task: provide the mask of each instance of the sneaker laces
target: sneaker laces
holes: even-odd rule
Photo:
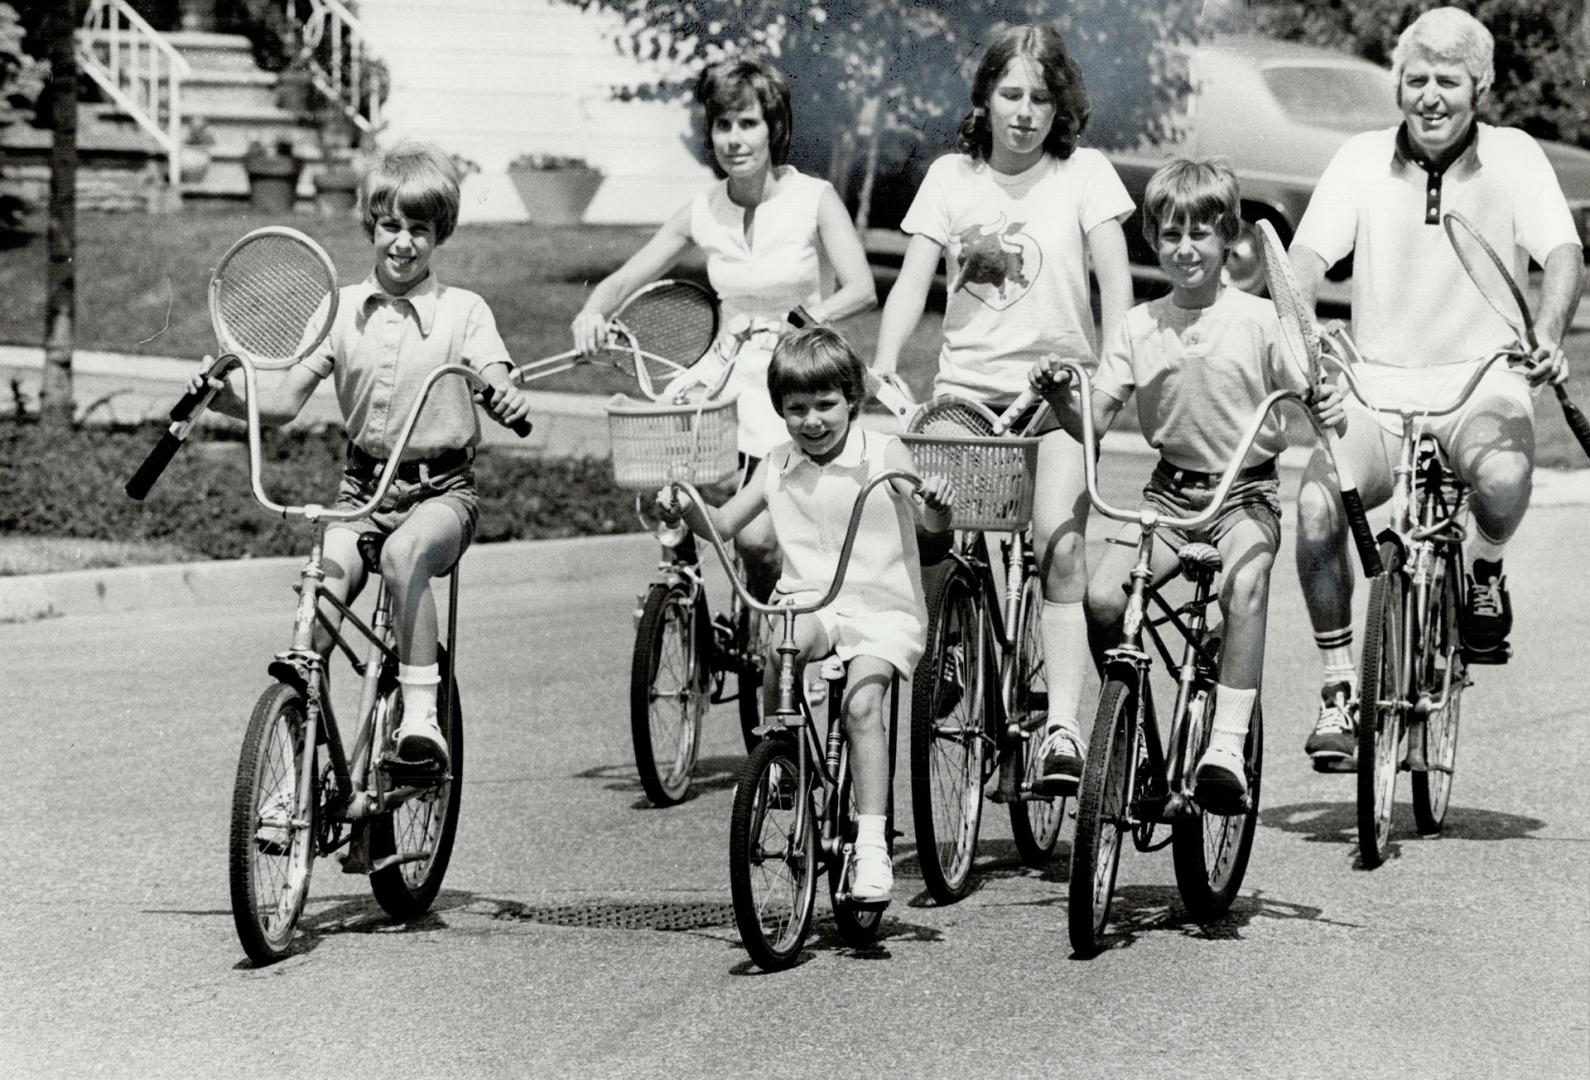
[[[1504,613],[1501,578],[1473,581],[1470,592],[1470,610],[1474,617],[1500,619]]]
[[[1341,733],[1351,733],[1354,729],[1346,695],[1339,692],[1322,700],[1319,716],[1315,726],[1315,733],[1327,735]]]
[[[1046,758],[1053,754],[1067,750],[1071,756],[1081,758],[1081,747],[1079,738],[1067,728],[1057,727],[1048,728],[1040,745],[1039,751],[1041,758]],[[1065,746],[1061,747],[1063,739]]]

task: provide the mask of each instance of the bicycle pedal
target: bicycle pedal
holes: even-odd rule
[[[431,759],[411,760],[387,753],[379,761],[379,767],[392,782],[404,786],[427,786],[438,785],[451,779],[450,773],[441,763]]]
[[[1472,646],[1465,646],[1463,650],[1464,659],[1467,663],[1479,665],[1506,665],[1511,657],[1511,647],[1508,643],[1491,649],[1482,649]]]
[[[368,829],[365,822],[358,822],[346,849],[339,857],[342,873],[352,875],[369,875],[374,869],[371,861]]]

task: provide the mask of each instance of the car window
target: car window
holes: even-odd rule
[[[1267,86],[1287,115],[1300,123],[1352,132],[1388,127],[1399,123],[1403,117],[1395,103],[1394,88],[1389,73],[1369,67],[1304,64],[1272,64],[1264,67],[1263,76]]]

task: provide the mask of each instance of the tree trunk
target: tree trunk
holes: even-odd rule
[[[40,393],[40,419],[44,424],[67,427],[73,420],[72,356],[75,315],[75,224],[77,157],[78,70],[75,54],[74,34],[79,22],[80,0],[57,0],[50,23],[49,49],[51,66],[50,85],[53,97],[53,136],[47,245],[48,257],[46,292],[45,360]]]
[[[877,170],[882,127],[882,102],[880,98],[874,97],[865,102],[859,114],[858,134],[865,144],[862,178],[857,197],[857,203],[853,221],[858,232],[864,235],[870,216],[870,208]]]

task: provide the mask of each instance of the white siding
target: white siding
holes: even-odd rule
[[[525,220],[524,207],[503,172],[508,162],[525,151],[582,157],[604,170],[605,178],[585,216],[592,223],[654,223],[662,220],[713,177],[694,160],[684,140],[692,139],[690,117],[684,105],[611,101],[608,87],[632,82],[646,70],[617,52],[604,32],[618,21],[601,13],[587,14],[554,0],[361,0],[359,11],[379,54],[387,60],[393,81],[384,140],[408,136],[424,137],[478,162],[484,171],[465,183],[464,221]]]

